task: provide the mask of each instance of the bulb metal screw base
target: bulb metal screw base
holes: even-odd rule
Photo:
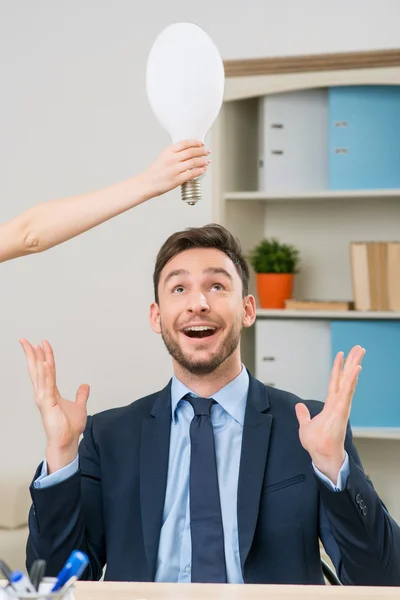
[[[184,183],[181,187],[181,199],[191,206],[196,204],[201,198],[201,179],[202,178],[198,177],[190,181]]]

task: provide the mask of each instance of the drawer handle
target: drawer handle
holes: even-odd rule
[[[274,361],[277,359],[273,356],[265,356],[261,359],[264,361]]]
[[[282,155],[284,154],[283,150],[273,150],[272,149],[271,154],[276,155]]]
[[[348,153],[348,149],[346,148],[335,148],[335,154],[346,154]]]
[[[284,127],[285,126],[281,123],[273,123],[272,125],[271,123],[271,128],[274,129],[283,129]]]
[[[346,127],[348,126],[348,122],[346,121],[335,121],[334,123],[334,127]]]
[[[271,383],[270,381],[270,383],[264,382],[264,385],[271,387],[275,387],[276,384],[275,383]]]

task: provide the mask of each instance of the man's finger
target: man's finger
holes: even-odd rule
[[[41,406],[44,397],[45,385],[45,377],[43,364],[44,360],[44,354],[42,349],[39,345],[34,345],[33,348],[35,353],[36,363],[36,370],[37,376],[36,385],[37,387],[35,396],[35,400],[38,406]]]
[[[365,349],[360,346],[355,346],[350,352],[344,368],[341,380],[343,386],[347,386],[347,381],[350,376],[353,382],[353,378],[354,367],[361,365],[362,359],[365,353]]]
[[[50,344],[47,340],[43,340],[42,343],[46,362],[51,366],[54,371],[54,374],[56,378],[56,367],[53,349],[52,348]]]
[[[45,386],[44,391],[43,404],[45,408],[49,408],[57,404],[56,397],[56,382],[55,375],[54,371],[52,367],[46,360],[43,364],[43,368],[45,380]]]
[[[37,375],[36,358],[35,353],[32,346],[27,340],[23,338],[19,340],[25,355],[27,361],[28,371],[30,378],[34,388],[35,394],[37,387]]]
[[[58,389],[56,381],[57,379],[57,375],[55,359],[54,354],[52,347],[48,341],[47,340],[43,340],[43,347],[45,355],[46,362],[48,362],[50,366],[51,366],[54,372],[54,386],[56,397],[58,399],[61,395]]]
[[[300,426],[301,427],[308,424],[309,423],[311,419],[309,411],[305,404],[301,403],[297,403],[295,406],[296,415]]]
[[[344,394],[342,395],[350,394],[351,398],[354,394],[357,383],[359,375],[362,369],[361,365],[355,364],[352,369],[347,375],[345,380],[343,384],[343,388]]]
[[[353,367],[360,364],[365,353],[365,349],[358,345],[352,348],[348,356],[344,367],[343,374],[343,380],[345,380],[348,375],[353,372]]]
[[[90,386],[87,384],[82,384],[78,389],[76,396],[76,404],[81,404],[79,405],[85,406],[89,397],[90,391]]]
[[[328,391],[327,403],[329,402],[329,398],[332,398],[334,394],[338,393],[339,386],[342,370],[344,354],[342,351],[337,353],[332,367],[329,384]]]
[[[355,347],[353,347],[348,354],[344,362],[342,376],[342,380],[344,380],[351,369],[354,363],[354,361]]]
[[[331,404],[331,407],[337,417],[346,421],[349,419],[352,401],[356,387],[359,374],[362,368],[359,364],[355,364],[345,377],[341,384],[341,388],[334,398]]]

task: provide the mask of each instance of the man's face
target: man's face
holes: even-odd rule
[[[243,298],[241,279],[233,263],[227,255],[217,249],[190,249],[176,256],[166,265],[161,273],[158,290],[159,296],[159,304],[152,303],[150,315],[151,324],[154,331],[161,334],[164,342],[173,359],[183,368],[193,374],[200,375],[211,373],[236,351],[239,352],[239,345],[242,326],[249,326],[254,322],[255,314],[254,298],[250,296]]]

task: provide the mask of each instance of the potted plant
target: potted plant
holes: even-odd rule
[[[286,299],[292,298],[293,290],[293,283],[299,259],[299,251],[295,246],[281,243],[275,238],[263,239],[251,252],[249,256],[249,261],[256,273],[257,289],[260,304],[262,308],[284,308]]]

